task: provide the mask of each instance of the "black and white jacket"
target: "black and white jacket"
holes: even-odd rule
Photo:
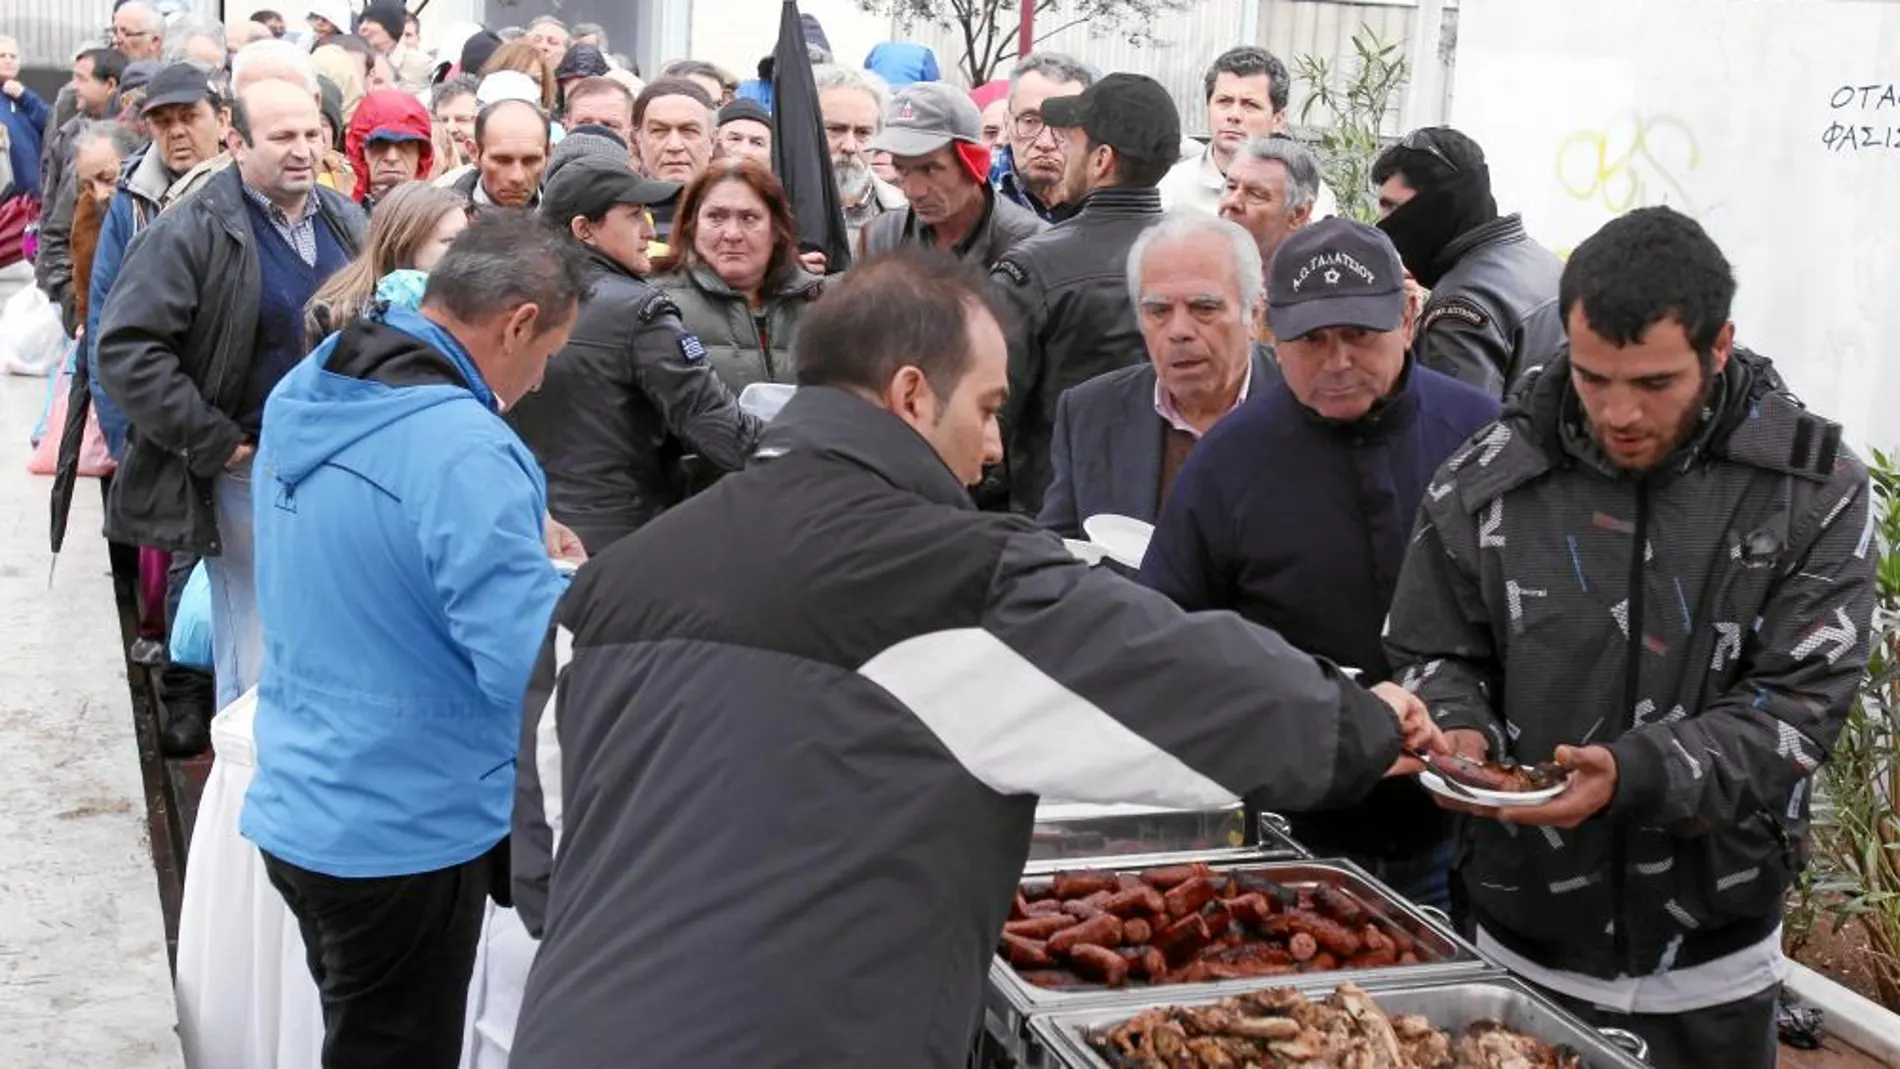
[[[1338,804],[1368,792],[1400,749],[1396,720],[1383,703],[1272,634],[1226,613],[1187,615],[1161,595],[1081,564],[1027,518],[979,512],[930,446],[893,415],[841,390],[808,387],[771,424],[756,463],[618,543],[583,569],[563,602],[528,696],[516,802],[516,904],[542,940],[511,1053],[516,1069],[582,1069],[629,1065],[961,1068],[977,1026],[987,964],[1025,860],[1038,796],[1205,807],[1247,798],[1278,809]]]

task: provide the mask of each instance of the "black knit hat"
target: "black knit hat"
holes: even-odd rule
[[[400,41],[406,29],[407,14],[401,3],[383,0],[367,5],[357,19],[358,26],[365,21],[375,22],[385,30],[392,39]]]
[[[465,41],[460,56],[460,69],[462,73],[479,76],[482,72],[482,68],[499,48],[502,43],[501,38],[491,30],[484,30],[472,35]]]
[[[597,47],[583,43],[569,47],[555,72],[556,81],[580,78],[606,76],[612,69]]]

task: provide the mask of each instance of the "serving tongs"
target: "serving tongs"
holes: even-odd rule
[[[1496,803],[1488,802],[1435,763],[1431,754],[1424,749],[1410,751],[1411,755],[1421,761],[1450,792],[1479,805],[1492,805]]]

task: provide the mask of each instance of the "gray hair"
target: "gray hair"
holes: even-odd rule
[[[227,38],[223,24],[215,20],[188,18],[179,20],[166,35],[165,59],[167,63],[185,62],[187,58],[187,48],[194,38],[203,38],[213,41],[221,53],[227,50]]]
[[[608,36],[603,27],[597,23],[585,22],[575,24],[570,30],[570,36],[574,38],[589,37],[599,38],[597,46],[605,55],[608,51]]]
[[[144,15],[145,31],[152,33],[157,39],[163,40],[170,36],[164,15],[151,3],[141,0],[133,0],[118,7],[115,13],[128,12]]]
[[[550,25],[559,28],[565,33],[569,32],[567,25],[559,18],[550,14],[544,14],[531,20],[528,26],[529,31],[538,26]]]
[[[1139,307],[1141,299],[1143,264],[1150,249],[1158,243],[1217,237],[1225,241],[1229,247],[1241,298],[1243,315],[1265,300],[1264,270],[1258,245],[1250,234],[1235,222],[1190,209],[1177,209],[1166,214],[1161,221],[1145,230],[1137,237],[1129,252],[1127,262],[1127,280],[1131,301]]]
[[[1054,52],[1035,52],[1021,60],[1012,70],[1009,77],[1009,98],[1013,101],[1014,94],[1022,78],[1029,74],[1037,74],[1056,83],[1078,82],[1086,89],[1096,81],[1094,70],[1070,55]]]
[[[317,69],[311,54],[299,45],[287,39],[265,38],[246,44],[231,59],[231,83],[234,90],[243,83],[247,69],[260,65],[279,66],[296,71],[300,82],[314,95],[321,93]]]
[[[1265,161],[1277,161],[1283,165],[1286,176],[1285,196],[1290,210],[1296,211],[1315,202],[1321,182],[1321,172],[1317,157],[1308,149],[1297,141],[1286,137],[1262,137],[1248,140],[1239,151],[1242,155]]]
[[[77,129],[72,142],[72,150],[75,155],[86,146],[98,140],[109,141],[122,158],[128,157],[137,151],[141,144],[141,140],[135,131],[115,119],[97,119],[84,121]]]
[[[587,264],[578,244],[538,222],[532,213],[484,212],[467,228],[429,274],[423,304],[437,306],[465,323],[479,323],[496,314],[508,315],[525,303],[537,304],[543,313],[536,329],[541,333],[564,322],[556,318],[587,298],[593,285]]]
[[[830,89],[854,89],[868,94],[875,100],[878,130],[883,129],[883,114],[889,102],[889,86],[882,78],[871,72],[843,66],[829,65],[816,68],[813,73],[816,91],[820,93]]]

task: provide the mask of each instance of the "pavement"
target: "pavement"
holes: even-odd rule
[[[0,841],[8,844],[0,875],[0,1017],[8,1036],[0,1063],[24,1069],[78,1066],[159,1069],[181,1066],[165,922],[154,864],[148,791],[124,655],[123,630],[101,528],[101,499],[95,480],[80,480],[66,544],[50,582],[47,531],[49,478],[27,474],[28,438],[45,396],[43,380],[0,375],[0,650],[0,743],[12,766],[0,780]]]

